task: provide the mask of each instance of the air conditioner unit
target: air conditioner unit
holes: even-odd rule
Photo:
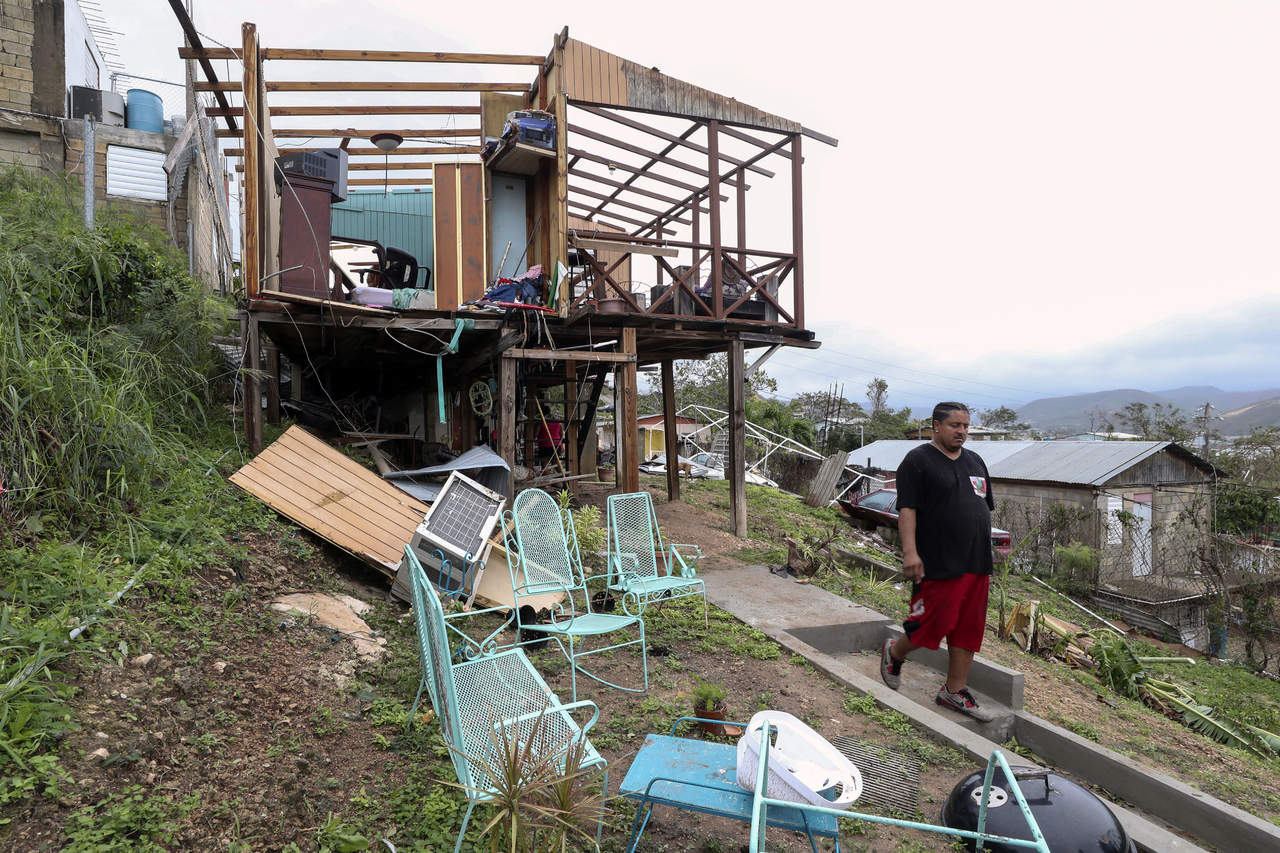
[[[331,148],[296,152],[280,156],[276,161],[276,180],[278,187],[283,179],[283,173],[299,174],[330,181],[333,183],[332,200],[336,202],[345,201],[347,194],[348,154],[345,149]]]

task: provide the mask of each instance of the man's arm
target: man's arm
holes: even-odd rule
[[[923,563],[917,552],[916,543],[917,512],[916,508],[899,508],[898,527],[903,549],[903,575],[912,582],[920,582],[924,576],[924,568]]]

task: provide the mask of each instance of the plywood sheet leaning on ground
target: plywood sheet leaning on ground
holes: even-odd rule
[[[429,508],[302,429],[295,425],[230,478],[232,482],[260,499],[286,517],[393,578],[404,549]]]

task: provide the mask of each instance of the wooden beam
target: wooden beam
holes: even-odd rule
[[[778,149],[776,144],[758,138],[737,129],[728,126],[722,125],[720,131],[726,135],[754,145],[762,149],[776,149],[770,151],[788,159],[792,158],[791,153],[785,149]]]
[[[728,360],[729,408],[729,451],[726,472],[729,481],[730,501],[730,529],[736,536],[743,537],[747,536],[747,508],[745,490],[745,399],[744,348],[742,340],[730,340],[727,356]]]
[[[578,366],[572,362],[564,365],[565,376],[564,395],[566,403],[565,414],[565,429],[563,446],[568,459],[568,469],[571,476],[581,475],[581,458],[578,452],[579,413],[578,396],[579,384],[577,380]],[[593,472],[587,476],[594,476]]]
[[[568,170],[568,175],[580,177],[608,186],[632,192],[670,204],[681,204],[680,200],[675,198],[657,193],[626,183],[578,169],[574,168],[571,163]]]
[[[802,154],[801,135],[797,134],[792,137],[792,250],[795,256],[795,262],[792,274],[793,288],[793,310],[795,326],[801,329],[805,328],[803,244]]]
[[[250,453],[257,455],[263,448],[263,435],[261,385],[260,380],[261,358],[259,324],[256,314],[249,312],[246,318],[245,370],[242,375],[243,396],[242,400],[244,424],[246,439]]]
[[[633,360],[622,365],[617,373],[620,381],[615,406],[619,436],[620,455],[617,462],[620,486],[624,492],[633,493],[639,491],[639,454],[637,428],[638,411],[637,367],[634,360],[636,353],[636,328],[626,327],[621,330],[620,347],[623,353],[631,356]]]
[[[605,215],[622,222],[638,226],[645,226],[647,223],[621,215],[613,211],[609,211]],[[585,211],[591,214],[597,213],[597,209],[591,206],[570,200],[568,203],[568,207],[574,208]],[[661,232],[669,235],[673,235],[677,232],[665,229]]]
[[[575,125],[569,125],[569,131],[574,134],[598,141],[631,153],[648,158],[656,163],[660,163],[684,170],[700,177],[705,176],[707,170],[674,158],[668,157],[661,153],[653,152],[612,137]]]
[[[680,497],[680,486],[678,456],[678,434],[675,397],[673,361],[664,359],[660,366],[665,446],[668,496],[669,501],[678,501]]]
[[[705,192],[705,188],[701,188],[668,176],[648,171],[644,168],[634,166],[590,152],[580,149],[568,148],[568,153],[574,156],[604,165],[619,169],[692,192]],[[728,201],[728,196],[722,196],[722,201]]]
[[[169,0],[169,4],[181,27],[189,47],[179,48],[180,55],[187,50],[204,50],[201,38],[183,4],[180,0]],[[216,73],[207,57],[202,56],[182,57],[185,58],[196,58],[210,83],[217,83],[218,79]],[[216,92],[215,97],[222,108],[230,109],[230,105],[223,92]],[[236,123],[231,116],[224,116],[229,129],[236,129]]]
[[[281,421],[280,396],[281,372],[280,351],[274,344],[270,343],[265,346],[266,354],[267,390],[267,409],[266,418],[267,422],[273,425],[279,425]]]
[[[433,183],[431,178],[394,178],[384,179],[348,178],[348,186],[382,186],[386,185],[409,186],[429,186]]]
[[[428,129],[418,128],[396,129],[361,128],[273,128],[273,138],[344,137],[367,139],[378,133],[394,133],[406,139],[423,138],[480,137],[482,131],[478,128],[446,129]],[[244,135],[242,131],[224,129],[215,131],[218,138],[238,138]]]
[[[262,272],[260,264],[261,253],[259,243],[262,217],[266,213],[260,209],[260,184],[263,175],[259,101],[258,96],[258,46],[256,26],[250,22],[242,25],[243,56],[242,85],[246,94],[245,130],[250,141],[246,148],[245,163],[246,174],[243,182],[244,236],[242,256],[242,275],[247,298],[252,299],[257,296]]]
[[[515,455],[517,426],[516,409],[516,361],[503,359],[500,368],[498,422],[499,454],[507,464],[511,472],[507,497],[509,501],[513,499],[516,462]]]
[[[634,349],[629,353],[625,352],[603,352],[587,350],[564,350],[511,348],[502,353],[503,359],[526,359],[585,362],[606,362],[635,364],[636,360]]]
[[[706,147],[687,139],[670,134],[640,122],[601,108],[589,106],[582,104],[573,104],[578,108],[589,113],[640,131],[705,155],[708,153]],[[752,171],[770,178],[775,177],[775,173],[756,165],[748,167]],[[720,159],[738,166],[744,165],[742,161],[721,153]],[[273,108],[273,115],[277,114]]]
[[[711,305],[714,316],[718,318],[724,316],[724,307],[722,299],[723,287],[723,272],[721,214],[720,203],[714,201],[710,204],[711,282]],[[708,191],[712,199],[719,195],[720,179],[718,156],[719,135],[719,121],[713,120],[708,123],[708,168],[706,173],[709,178]]]
[[[577,193],[592,198],[603,200],[607,204],[596,207],[601,213],[605,213],[604,209],[609,203],[657,216],[661,216],[663,212],[618,198],[593,191],[575,185],[569,187],[569,191]],[[669,220],[689,226],[690,220],[672,215]]]
[[[391,153],[392,157],[473,154],[479,154],[483,149],[479,146],[427,146],[423,147],[402,147]],[[375,148],[347,148],[349,157],[376,157],[385,159],[386,155]],[[295,153],[309,151],[331,150],[334,146],[325,146],[277,147],[278,154]],[[230,157],[244,156],[244,149],[239,147],[223,149],[223,155]]]
[[[679,253],[678,249],[629,243],[621,241],[607,240],[588,238],[575,238],[573,243],[582,248],[593,249],[614,252],[620,252],[665,257],[678,257]]]
[[[523,93],[529,91],[530,83],[442,82],[411,81],[278,81],[266,83],[265,89],[270,92],[505,92]],[[197,81],[194,85],[195,91],[208,92],[241,92],[241,85],[232,83],[214,83]]]
[[[264,60],[362,61],[378,61],[523,65],[541,65],[546,57],[533,55],[408,51],[291,48],[266,48],[260,52]],[[240,59],[231,48],[196,48],[180,48],[178,55],[182,58],[236,60]]]
[[[308,116],[367,115],[480,115],[479,106],[447,105],[368,105],[360,106],[338,105],[272,105],[272,117]],[[211,117],[242,116],[244,107],[217,108],[206,108],[206,113]]]

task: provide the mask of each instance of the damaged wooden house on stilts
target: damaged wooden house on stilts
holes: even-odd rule
[[[478,446],[491,448],[507,464],[507,497],[529,484],[555,489],[596,475],[596,417],[606,378],[612,373],[618,430],[616,488],[638,491],[637,372],[651,365],[660,371],[668,459],[677,457],[673,361],[728,353],[730,412],[727,463],[732,531],[746,534],[744,388],[750,368],[782,347],[818,348],[806,324],[802,184],[805,138],[837,144],[818,132],[559,34],[546,55],[524,55],[276,48],[261,44],[256,25],[245,23],[237,49],[187,44],[184,58],[242,62],[242,80],[217,80],[208,62],[196,91],[218,92],[230,102],[210,109],[243,175],[242,325],[246,352],[244,428],[251,450],[262,450],[263,418],[278,422],[282,406],[304,423],[326,425],[338,443],[369,445],[383,471],[425,467]],[[666,481],[671,500],[679,497],[678,469],[672,464]],[[757,183],[768,190],[753,204],[747,193]],[[336,67],[349,77],[326,81]]]

